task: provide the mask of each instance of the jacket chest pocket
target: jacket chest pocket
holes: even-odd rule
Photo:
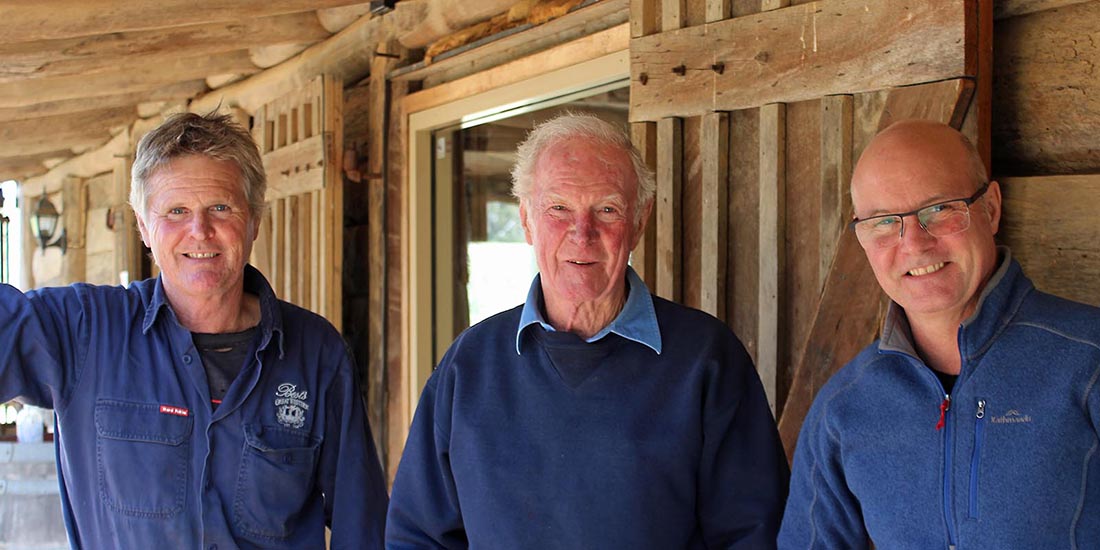
[[[127,515],[151,518],[169,518],[178,514],[184,506],[189,468],[190,435],[193,422],[192,417],[161,413],[161,405],[108,400],[98,400],[95,407],[97,477],[101,500],[113,511]]]
[[[310,504],[311,497],[320,497],[314,486],[315,469],[320,440],[304,432],[272,426],[244,425],[245,439],[234,503],[234,515],[237,528],[245,535],[267,541],[283,541],[292,534],[299,518]]]

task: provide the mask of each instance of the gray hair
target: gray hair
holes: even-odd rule
[[[198,155],[233,163],[241,172],[243,189],[253,220],[259,219],[265,209],[266,178],[261,157],[255,142],[247,129],[235,122],[229,114],[220,115],[215,112],[205,114],[183,113],[170,116],[159,126],[144,136],[139,142],[131,172],[130,205],[139,216],[144,216],[146,199],[146,184],[156,171],[176,158],[192,155]]]
[[[512,180],[512,194],[520,200],[525,201],[529,200],[535,175],[535,166],[541,154],[559,142],[574,139],[588,139],[623,150],[629,156],[637,185],[637,198],[634,215],[635,223],[641,222],[640,218],[646,204],[653,200],[656,188],[656,182],[653,172],[646,164],[626,133],[616,125],[589,114],[566,113],[536,125],[517,149],[515,163],[511,172]]]

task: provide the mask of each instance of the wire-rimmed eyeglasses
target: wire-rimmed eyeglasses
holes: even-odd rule
[[[981,198],[989,188],[988,181],[980,187],[975,194],[967,198],[954,199],[933,204],[908,212],[873,216],[863,219],[852,220],[849,225],[853,228],[860,243],[865,249],[878,248],[889,248],[897,245],[902,239],[905,229],[904,218],[915,214],[920,227],[934,237],[943,237],[959,233],[968,229],[970,224],[970,215],[969,206]]]

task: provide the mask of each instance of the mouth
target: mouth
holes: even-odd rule
[[[938,263],[929,265],[912,269],[907,272],[907,275],[912,276],[921,276],[930,274],[940,270],[946,265],[946,262],[940,262]]]
[[[576,260],[569,260],[566,262],[574,265],[585,266],[596,264],[595,263],[597,262],[591,262]]]
[[[191,259],[208,259],[213,258],[219,255],[218,253],[214,252],[194,252],[192,253],[184,253],[184,257],[185,256]]]

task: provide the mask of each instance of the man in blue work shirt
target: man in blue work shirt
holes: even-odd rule
[[[524,306],[496,315],[464,332],[450,348],[424,389],[395,481],[386,531],[388,549],[427,548],[578,549],[773,548],[787,485],[787,467],[762,387],[749,356],[734,335],[714,317],[653,296],[626,262],[642,233],[653,203],[654,178],[626,136],[615,127],[592,116],[566,115],[538,126],[519,149],[512,180],[528,242],[534,246],[539,270]]]
[[[853,228],[882,289],[892,299],[880,339],[865,349],[823,386],[804,422],[795,454],[790,496],[779,540],[781,549],[869,548],[904,549],[1013,549],[1096,548],[1100,537],[1100,370],[1100,310],[1038,292],[1005,247],[997,247],[994,240],[1001,218],[1001,194],[971,143],[957,131],[941,123],[913,120],[895,123],[873,139],[860,158],[852,177]]]
[[[365,417],[354,368],[340,335],[321,317],[277,299],[263,275],[246,264],[263,213],[266,182],[261,159],[249,133],[226,116],[183,114],[174,116],[140,140],[133,168],[130,200],[143,238],[161,271],[159,278],[134,283],[128,288],[84,285],[33,290],[25,295],[7,285],[0,290],[0,402],[13,398],[56,410],[63,512],[73,548],[189,549],[324,548],[326,526],[330,526],[332,549],[381,548],[387,498],[381,471]]]

